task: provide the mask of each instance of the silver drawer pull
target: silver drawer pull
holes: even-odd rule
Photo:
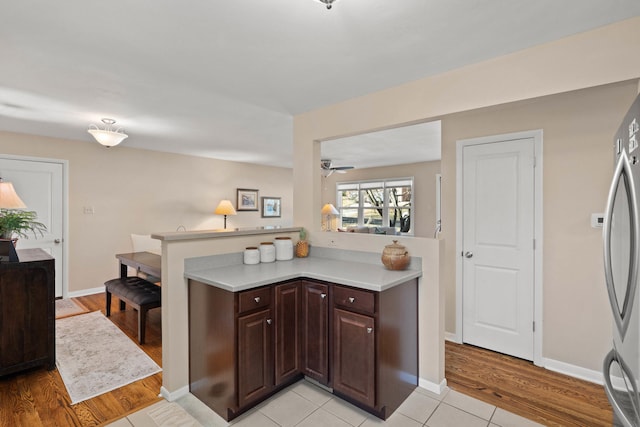
[[[254,299],[256,303],[259,303],[260,301],[260,297],[255,297]]]
[[[350,303],[354,303],[355,299],[354,297],[349,297],[348,299]]]
[[[272,323],[272,319],[267,319],[267,324],[271,325]]]
[[[370,334],[372,333],[373,329],[374,328],[368,327],[367,329],[367,333]]]
[[[328,294],[322,293],[320,295],[322,299],[325,299],[327,295]]]

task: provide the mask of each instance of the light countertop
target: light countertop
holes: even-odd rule
[[[254,265],[236,264],[199,269],[195,271],[185,270],[185,277],[194,280],[233,292],[241,291],[290,279],[303,278],[316,279],[380,292],[407,281],[422,276],[421,269],[411,268],[401,271],[391,271],[386,269],[380,261],[378,264],[310,256],[306,258],[296,258],[286,261],[277,261],[270,263],[262,263]]]

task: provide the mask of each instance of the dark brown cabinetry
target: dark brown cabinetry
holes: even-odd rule
[[[374,319],[371,317],[339,309],[334,309],[334,334],[333,389],[370,407],[375,407],[375,342]]]
[[[189,281],[190,389],[193,394],[227,420],[231,420],[265,398],[306,375],[333,389],[335,394],[386,420],[417,386],[417,280],[414,279],[381,292],[377,292],[306,279],[284,282],[236,293],[228,291],[193,280]]]
[[[325,385],[329,385],[329,286],[326,284],[307,281],[302,281],[302,350],[302,370],[305,375]]]
[[[238,405],[241,407],[268,394],[273,387],[273,369],[272,330],[273,322],[270,309],[238,317]]]
[[[276,312],[275,325],[275,385],[279,385],[291,380],[292,378],[300,375],[300,364],[301,360],[300,353],[301,348],[300,343],[300,318],[301,288],[298,281],[274,286],[275,312]]]
[[[47,253],[39,249],[17,251],[21,262],[0,262],[0,376],[43,365],[50,370],[55,368],[55,306],[54,259]]]

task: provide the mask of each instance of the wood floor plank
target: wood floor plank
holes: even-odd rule
[[[554,426],[610,426],[612,422],[612,412],[602,386],[570,377],[535,366],[530,362],[471,346],[447,342],[445,375],[449,386],[455,390],[545,425]]]

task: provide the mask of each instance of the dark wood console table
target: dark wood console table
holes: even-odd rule
[[[0,376],[43,365],[50,370],[55,369],[55,291],[54,258],[41,249],[17,250],[20,262],[0,262]]]

